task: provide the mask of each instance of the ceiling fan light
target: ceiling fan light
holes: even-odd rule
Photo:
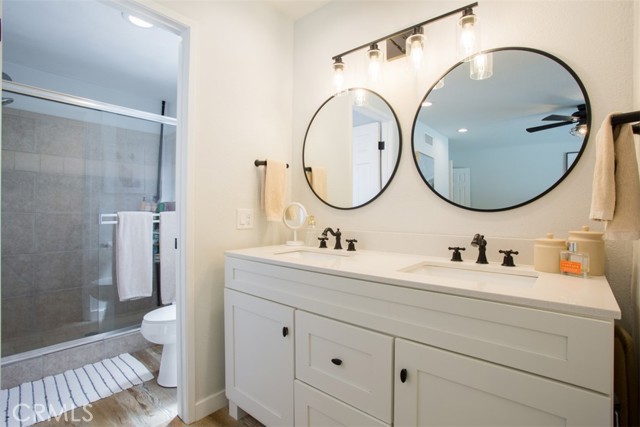
[[[587,131],[587,125],[585,124],[578,124],[578,125],[574,127],[570,130],[570,134],[577,137],[583,137],[586,135]]]

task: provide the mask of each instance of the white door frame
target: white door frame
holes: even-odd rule
[[[145,0],[100,0],[112,4],[124,11],[130,12],[180,37],[177,95],[176,188],[176,208],[179,220],[179,228],[176,299],[177,309],[177,355],[178,369],[177,406],[178,416],[187,424],[196,421],[195,358],[195,319],[194,314],[195,310],[194,291],[188,276],[193,272],[193,257],[187,255],[193,253],[193,240],[189,234],[192,229],[193,218],[188,213],[189,200],[192,199],[187,184],[193,181],[193,174],[188,167],[190,153],[188,141],[189,120],[188,113],[194,98],[190,94],[190,78],[193,74],[192,58],[190,53],[194,45],[194,34],[195,26],[193,22],[161,4]]]

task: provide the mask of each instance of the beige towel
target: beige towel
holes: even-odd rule
[[[327,176],[325,167],[319,166],[313,166],[311,173],[311,184],[314,191],[321,199],[327,201]]]
[[[263,198],[266,217],[268,221],[281,221],[283,213],[285,196],[286,178],[286,163],[281,161],[271,160],[267,160],[265,175],[265,181]]]
[[[594,220],[607,221],[605,231],[605,239],[614,240],[633,240],[640,239],[640,180],[636,158],[635,144],[630,123],[611,128],[611,113],[605,119],[596,136],[596,160],[594,172],[592,200],[590,218]]]

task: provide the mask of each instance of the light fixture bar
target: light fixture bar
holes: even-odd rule
[[[337,59],[357,51],[368,47],[373,44],[382,42],[402,34],[406,32],[411,31],[416,27],[421,27],[442,19],[463,12],[467,9],[473,8],[478,6],[478,2],[474,2],[474,3],[464,6],[446,13],[422,22],[415,24],[386,36],[367,43],[334,56],[331,58],[335,61]]]

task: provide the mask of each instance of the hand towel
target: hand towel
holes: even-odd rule
[[[160,215],[160,276],[160,288],[162,304],[169,304],[175,302],[176,288],[176,267],[177,257],[176,240],[178,236],[178,227],[177,214],[174,210],[170,212],[161,212]]]
[[[265,176],[264,194],[263,196],[265,213],[268,221],[281,221],[284,209],[285,192],[286,182],[286,163],[281,161],[272,160],[268,159],[266,167]]]
[[[325,167],[320,166],[312,167],[311,176],[311,184],[314,191],[321,199],[327,201],[327,178],[326,171]]]
[[[117,212],[116,241],[116,269],[117,287],[120,301],[151,296],[153,291],[153,212]]]
[[[605,119],[596,136],[596,161],[594,171],[592,200],[590,218],[594,220],[606,221],[605,233],[604,238],[610,240],[634,240],[640,238],[640,182],[636,157],[635,144],[631,124],[625,124],[618,126],[614,129],[611,125],[611,113]]]

